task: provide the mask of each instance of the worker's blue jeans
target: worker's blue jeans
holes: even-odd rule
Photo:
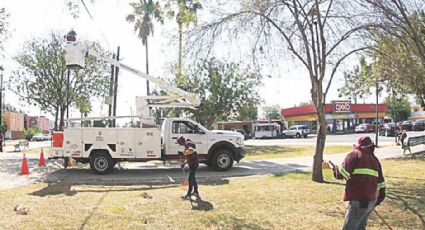
[[[373,210],[375,206],[376,201],[375,200],[373,201],[350,201],[344,223],[343,230],[365,230],[367,224],[368,218],[370,214]]]
[[[187,195],[191,195],[192,191],[192,189],[194,193],[198,194],[198,186],[196,180],[196,171],[197,167],[190,167],[189,176],[188,178],[189,184]]]

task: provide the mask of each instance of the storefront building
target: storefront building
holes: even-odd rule
[[[328,131],[333,132],[351,130],[358,124],[366,123],[375,124],[377,114],[376,111],[378,106],[378,122],[382,123],[388,110],[388,105],[386,104],[369,104],[353,104],[349,101],[333,101],[329,104],[325,104],[325,116],[328,126]],[[302,106],[283,109],[282,108],[281,113],[285,121],[293,124],[302,125],[308,125],[313,130],[317,130],[317,120],[316,110],[313,104]]]

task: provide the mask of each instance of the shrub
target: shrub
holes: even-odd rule
[[[32,136],[37,133],[42,133],[43,131],[39,128],[29,128],[30,129],[26,129],[24,132],[24,136],[26,140],[31,140]]]

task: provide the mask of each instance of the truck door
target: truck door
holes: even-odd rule
[[[208,135],[202,130],[194,123],[184,120],[179,121],[173,121],[172,124],[171,133],[170,137],[168,141],[168,145],[167,154],[178,154],[178,151],[182,151],[183,148],[177,143],[177,139],[182,136],[186,139],[191,139],[196,145],[198,154],[208,154]]]

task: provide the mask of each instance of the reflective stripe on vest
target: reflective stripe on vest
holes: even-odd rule
[[[367,175],[371,176],[378,177],[378,171],[376,170],[365,168],[356,168],[358,169],[354,169],[353,174],[358,175]]]
[[[345,169],[344,167],[341,167],[339,171],[340,171],[341,175],[347,180],[349,179],[350,175]]]
[[[385,182],[380,182],[382,183],[378,183],[377,186],[379,189],[384,188],[385,188]]]

